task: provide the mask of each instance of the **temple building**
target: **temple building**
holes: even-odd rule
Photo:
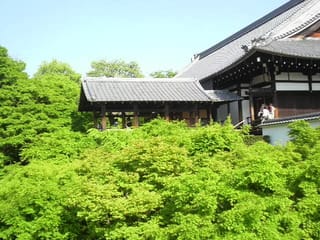
[[[222,104],[228,102],[237,101],[241,98],[237,95],[226,90],[204,90],[196,79],[181,78],[156,79],[138,78],[121,78],[87,77],[82,82],[79,110],[93,112],[96,123],[103,129],[117,124],[117,119],[121,119],[122,127],[137,127],[142,123],[160,116],[168,120],[184,120],[191,126],[199,122],[203,124],[209,123],[215,115],[215,110]]]
[[[281,118],[320,111],[320,0],[292,0],[212,47],[194,56],[192,63],[179,73],[177,77],[190,77],[198,79],[204,89],[228,90],[241,96],[241,100],[221,105],[218,109],[218,120],[224,119],[230,113],[234,123],[244,120],[250,123],[258,118],[258,113],[262,104],[273,104],[277,110],[277,117]]]
[[[320,0],[292,0],[224,40],[193,57],[193,61],[173,79],[129,79],[85,78],[82,83],[79,111],[92,111],[96,117],[100,117],[102,128],[106,128],[106,122],[113,123],[114,116],[120,118],[125,126],[127,120],[137,127],[141,117],[149,119],[159,115],[167,119],[185,120],[191,125],[198,121],[207,122],[213,119],[221,123],[230,115],[234,124],[241,122],[254,123],[258,118],[258,112],[263,104],[273,104],[276,109],[276,117],[281,118],[316,112],[320,112]]]

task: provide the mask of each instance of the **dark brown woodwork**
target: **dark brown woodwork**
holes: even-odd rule
[[[320,93],[319,91],[315,91],[313,92],[277,92],[277,105],[274,105],[278,108],[279,117],[284,117],[302,114],[315,112],[319,112],[320,110]]]
[[[138,127],[139,125],[139,112],[138,114],[139,109],[137,104],[134,104],[134,110],[133,123],[133,127]]]
[[[239,122],[243,120],[243,113],[242,104],[242,100],[239,100],[238,103],[238,116]],[[238,82],[237,87],[237,93],[240,97],[241,95],[241,82]]]
[[[121,115],[122,123],[122,127],[123,129],[126,128],[126,117],[125,112],[122,112]]]
[[[194,121],[196,125],[199,121],[199,111],[198,104],[195,104],[194,109]]]
[[[169,121],[170,120],[170,116],[169,105],[167,102],[165,105],[165,111],[164,109],[165,115],[165,120]]]
[[[313,91],[312,86],[312,74],[308,74],[308,79],[309,91],[312,92]]]
[[[106,107],[107,106],[103,105],[101,107],[101,129],[104,130],[105,130],[107,125],[106,114]]]

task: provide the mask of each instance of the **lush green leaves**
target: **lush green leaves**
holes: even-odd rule
[[[86,74],[89,76],[94,77],[103,77],[101,76],[109,77],[138,78],[143,77],[143,75],[138,64],[136,62],[132,62],[126,63],[125,61],[119,60],[109,61],[103,60],[99,60],[101,61],[92,61],[91,66],[92,70]]]
[[[24,72],[25,68],[25,63],[12,59],[8,54],[8,53],[7,49],[1,46],[0,47],[0,88],[4,86],[5,85],[11,85],[17,82],[18,80],[27,79],[27,74]]]
[[[174,76],[178,73],[177,72],[170,70],[166,70],[168,71],[156,71],[151,73],[150,76],[152,76],[154,78],[171,78],[176,77]]]
[[[293,125],[292,137],[296,140],[284,147],[275,147],[261,141],[249,146],[244,143],[242,133],[234,130],[228,123],[224,126],[214,124],[207,127],[188,128],[182,123],[170,123],[157,119],[138,129],[130,130],[113,130],[101,132],[92,129],[88,136],[63,128],[58,131],[40,134],[35,141],[27,145],[22,152],[22,158],[31,163],[26,166],[5,166],[0,173],[0,228],[3,239],[23,238],[32,239],[205,239],[319,239],[319,208],[320,141],[315,137],[312,142],[312,148],[306,148],[305,155],[301,154],[297,144],[299,139],[305,137],[305,131],[312,131],[309,126]]]
[[[262,141],[248,141],[247,131],[236,131],[228,120],[224,125],[214,124],[204,127],[188,128],[184,122],[169,122],[159,119],[154,120],[137,129],[113,129],[103,132],[93,129],[86,131],[90,125],[88,115],[76,112],[79,93],[76,74],[68,66],[55,61],[43,64],[33,79],[27,79],[22,71],[24,65],[11,59],[4,48],[0,48],[0,156],[0,239],[246,239],[320,239],[320,132],[304,122],[297,122],[291,125],[290,135],[293,141],[285,146],[272,146]],[[100,61],[92,74],[111,76],[128,77],[140,76],[136,65],[116,62],[118,66]]]
[[[35,78],[38,78],[45,75],[48,76],[62,76],[67,77],[72,81],[76,82],[77,84],[80,80],[80,74],[76,73],[70,66],[69,64],[57,61],[58,60],[53,60],[50,62],[43,62],[40,66],[36,73],[34,75]]]

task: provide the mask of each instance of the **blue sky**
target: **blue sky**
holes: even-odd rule
[[[1,0],[0,31],[0,45],[6,47],[13,58],[24,61],[27,65],[27,71],[31,76],[43,61],[50,61],[54,59],[68,63],[73,69],[82,74],[88,72],[92,61],[103,59],[110,60],[121,59],[127,61],[137,61],[145,75],[158,70],[180,70],[188,64],[193,54],[203,51],[288,1],[286,0],[270,0],[266,1],[248,0],[231,0],[227,1],[211,0],[74,0]]]

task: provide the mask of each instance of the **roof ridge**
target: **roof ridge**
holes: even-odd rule
[[[198,54],[195,55],[196,58],[200,58],[201,59],[220,49],[250,32],[266,23],[270,21],[274,18],[278,16],[292,8],[303,2],[309,0],[291,0],[283,5],[267,14],[261,18],[250,24],[234,34],[220,42],[208,49],[203,51]]]
[[[82,78],[82,82],[94,81],[99,82],[109,81],[112,82],[193,82],[197,79],[189,77],[175,78],[151,78],[153,77],[147,78],[119,78],[115,77],[110,78],[104,77],[87,77],[83,79]]]
[[[295,26],[288,28],[290,29],[280,34],[275,35],[272,39],[273,40],[278,40],[291,37],[292,36],[298,33],[311,26],[320,19],[320,13],[315,13],[311,16],[306,16],[309,18],[303,18],[304,20],[302,23],[294,25]],[[318,0],[306,0],[303,6],[307,8],[307,10],[306,11],[302,13],[300,17],[305,15],[306,14],[317,4],[319,4]],[[285,22],[296,16],[295,15],[300,12],[298,11],[297,11],[287,18]],[[285,29],[286,25],[284,24],[278,25],[280,26],[275,27],[275,29]]]

